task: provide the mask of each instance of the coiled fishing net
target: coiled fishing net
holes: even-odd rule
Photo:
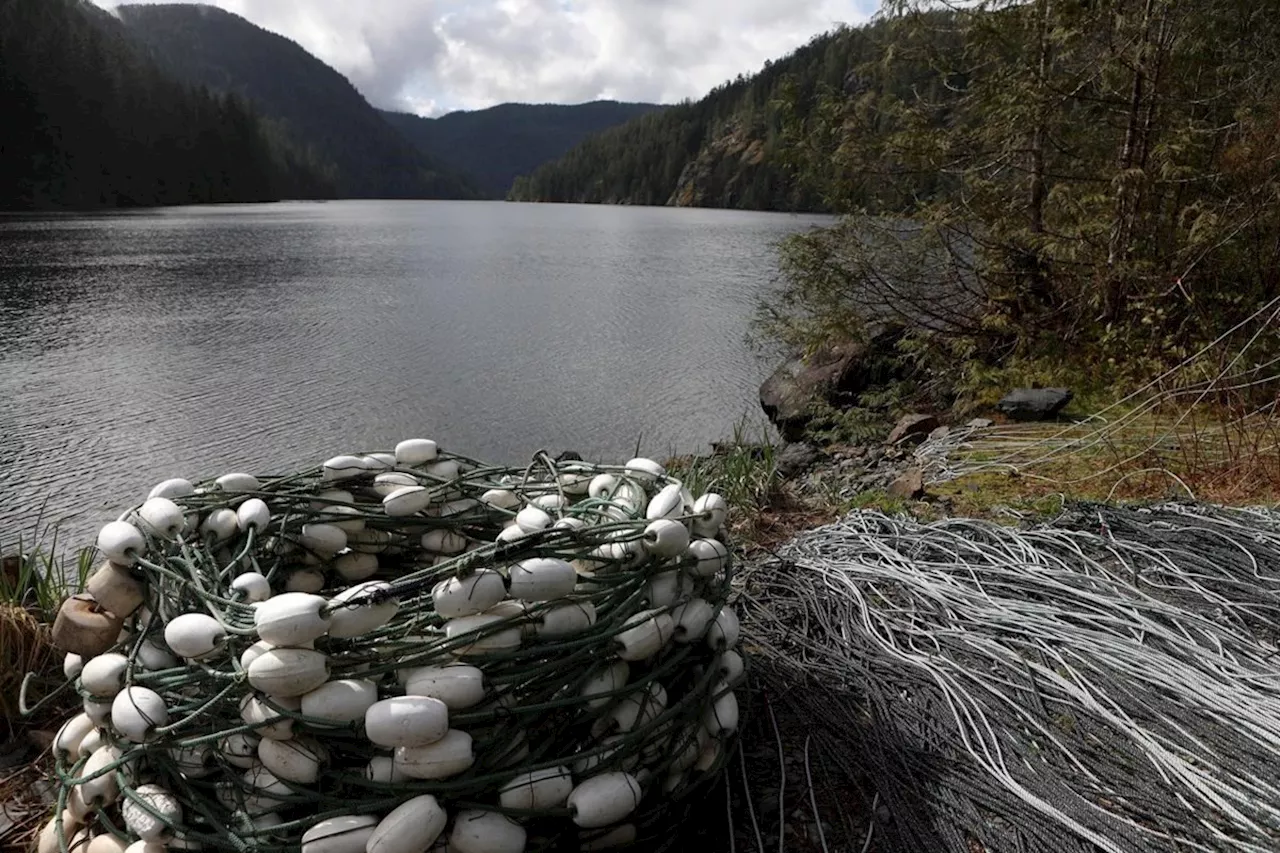
[[[337,457],[312,470],[285,476],[230,475],[197,485],[176,479],[159,484],[147,501],[104,527],[97,543],[106,560],[84,597],[66,602],[54,635],[68,654],[69,685],[83,695],[85,714],[67,723],[53,744],[60,784],[58,809],[41,838],[42,849],[118,849],[142,841],[226,851],[411,851],[446,842],[457,852],[604,848],[636,840],[661,842],[702,782],[714,776],[732,749],[738,709],[733,687],[741,680],[737,620],[727,603],[733,568],[723,537],[724,501],[714,494],[696,499],[651,459],[608,467],[539,455],[525,470],[488,466],[414,439],[387,453]]]
[[[1051,523],[1020,530],[962,518],[924,524],[865,511],[796,537],[775,558],[744,569],[744,611],[757,672],[774,705],[811,726],[814,753],[873,791],[867,848],[896,851],[1272,851],[1280,848],[1280,513],[1176,504],[1131,509],[1081,503]]]

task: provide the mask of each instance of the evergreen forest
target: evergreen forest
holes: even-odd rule
[[[18,209],[131,207],[162,204],[261,201],[287,196],[326,196],[334,189],[290,144],[272,134],[242,98],[177,83],[139,51],[116,19],[83,0],[0,0],[0,208]]]

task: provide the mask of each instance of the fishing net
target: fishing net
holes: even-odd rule
[[[1077,503],[1051,523],[1020,530],[962,518],[926,524],[864,511],[793,539],[774,558],[744,569],[743,611],[759,682],[783,713],[800,716],[811,728],[814,754],[873,792],[864,849],[900,851],[1262,851],[1280,848],[1280,696],[1280,513],[1174,503],[1137,509]]]
[[[227,851],[424,851],[438,839],[460,853],[606,847],[668,838],[675,814],[727,760],[737,725],[738,623],[727,603],[733,568],[723,537],[724,501],[714,493],[695,498],[651,459],[606,467],[539,454],[525,470],[489,466],[413,439],[386,453],[337,457],[314,469],[286,476],[229,475],[199,485],[176,479],[158,485],[147,501],[101,529],[97,545],[106,560],[83,595],[63,605],[54,638],[67,651],[68,684],[84,697],[84,713],[67,723],[53,744],[60,784],[57,812],[42,836],[44,849],[119,849],[138,840]]]

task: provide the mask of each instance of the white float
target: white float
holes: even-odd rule
[[[651,459],[642,457],[637,457],[630,460],[623,466],[627,475],[638,481],[645,487],[653,487],[658,479],[666,476],[666,469],[659,463]]]
[[[302,837],[301,853],[366,853],[368,841],[372,836],[379,821],[377,817],[366,815],[352,815],[327,819],[319,822],[305,832]]]
[[[145,553],[146,543],[142,533],[133,525],[123,521],[113,521],[103,526],[99,532],[96,543],[98,549],[109,561],[125,566],[130,566],[136,563],[138,558]]]
[[[80,682],[83,689],[93,696],[105,698],[112,698],[123,688],[126,671],[130,662],[124,655],[117,653],[107,653],[92,658],[85,664],[80,676]]]
[[[540,638],[551,639],[575,635],[587,630],[595,624],[597,616],[594,605],[589,601],[573,602],[543,611],[536,626],[536,633]]]
[[[434,844],[446,827],[448,815],[433,795],[422,795],[410,799],[396,807],[380,821],[366,843],[366,853],[423,853]]]
[[[448,732],[449,712],[445,703],[432,697],[411,695],[382,700],[371,705],[365,714],[365,734],[369,741],[375,745],[389,748],[426,746],[440,740]]]
[[[673,621],[668,613],[655,609],[638,612],[624,622],[624,628],[615,638],[619,658],[628,661],[641,661],[658,652],[673,638]]]
[[[504,614],[482,613],[452,619],[445,624],[446,638],[451,641],[476,633],[475,637],[468,642],[456,645],[453,650],[457,655],[479,655],[512,650],[520,647],[522,639],[521,627],[517,626],[502,628],[496,627],[507,621],[509,616]]]
[[[181,508],[169,498],[155,497],[144,502],[137,512],[139,523],[143,530],[153,536],[168,540],[175,539],[185,526],[185,519]]]
[[[394,469],[400,463],[395,455],[390,453],[375,452],[361,457],[368,471],[378,471]]]
[[[696,642],[704,637],[715,615],[711,605],[703,599],[695,597],[673,608],[670,613],[674,623],[674,642],[685,644]]]
[[[358,637],[378,629],[394,618],[399,606],[395,598],[386,598],[378,603],[355,603],[368,596],[388,592],[391,586],[384,582],[364,582],[350,587],[334,596],[328,603],[330,622],[328,633],[330,637],[343,638]]]
[[[426,510],[432,501],[433,493],[425,487],[418,485],[400,487],[383,498],[383,504],[384,512],[390,517],[408,517]]]
[[[463,710],[474,706],[482,702],[486,694],[483,672],[475,666],[464,664],[447,664],[449,665],[415,668],[408,673],[405,684],[405,695],[430,697],[440,700],[452,711]]]
[[[562,559],[552,558],[534,558],[520,561],[509,569],[509,583],[511,597],[529,601],[547,601],[559,598],[572,593],[577,582],[577,574],[572,565]]]
[[[740,635],[740,623],[734,610],[726,602],[716,615],[714,621],[707,630],[706,637],[707,642],[713,650],[720,651],[730,649],[736,646]]]
[[[218,508],[210,512],[200,525],[200,532],[204,535],[211,538],[214,542],[222,542],[232,537],[239,528],[238,516],[234,510],[227,508]]]
[[[202,613],[187,613],[172,619],[165,627],[164,634],[165,642],[174,653],[181,657],[189,659],[199,659],[207,656],[219,649],[226,637],[226,629],[210,615]]]
[[[737,683],[744,673],[745,667],[743,659],[739,653],[733,650],[728,650],[721,653],[717,659],[717,669],[722,681],[731,686]]]
[[[367,780],[383,784],[388,784],[403,781],[409,778],[396,766],[392,756],[379,755],[371,758],[365,768],[364,775]]]
[[[420,538],[420,544],[423,550],[437,554],[454,555],[463,552],[467,547],[467,539],[455,531],[443,528],[438,528],[424,533]]]
[[[587,707],[596,709],[612,703],[616,696],[627,683],[630,676],[630,667],[626,661],[620,660],[612,663],[586,681],[579,690],[579,696],[587,699]]]
[[[131,686],[124,689],[116,695],[111,706],[111,726],[124,737],[133,742],[144,743],[155,729],[167,725],[169,721],[168,710],[162,697],[155,691],[145,687]]]
[[[525,533],[533,533],[548,528],[553,524],[554,520],[550,514],[540,507],[531,505],[523,508],[515,515],[515,522]]]
[[[247,572],[236,577],[231,583],[231,589],[241,594],[245,603],[261,602],[271,597],[271,587],[266,577],[256,572]]]
[[[726,567],[728,560],[728,550],[720,541],[712,539],[698,539],[691,542],[685,553],[686,560],[692,561],[687,570],[696,577],[705,578],[713,576]]]
[[[447,481],[451,481],[457,479],[461,473],[460,465],[455,460],[439,460],[426,465],[423,469],[425,473],[440,480]]]
[[[695,580],[687,574],[678,570],[670,570],[653,575],[649,580],[646,586],[646,596],[651,607],[656,608],[667,608],[691,596],[696,588]]]
[[[418,466],[435,460],[438,455],[438,446],[435,441],[427,439],[408,439],[398,443],[395,448],[394,456],[399,463],[406,466]]]
[[[394,754],[395,766],[409,778],[426,780],[445,779],[458,774],[471,767],[474,762],[473,742],[469,733],[451,728],[440,740],[425,746],[396,748]]]
[[[218,749],[223,758],[233,766],[244,768],[252,767],[256,762],[258,737],[245,732],[236,732],[219,740]]]
[[[436,585],[432,593],[435,612],[442,617],[450,619],[478,614],[495,605],[506,596],[506,587],[502,574],[490,569],[481,569],[465,578],[453,577]]]
[[[583,828],[598,828],[608,826],[624,819],[636,809],[642,796],[641,787],[634,776],[625,772],[615,771],[601,774],[585,780],[572,790],[568,798],[568,807],[574,823]]]
[[[645,515],[647,519],[652,520],[677,517],[681,514],[684,503],[682,487],[679,483],[672,483],[662,488],[650,501],[646,509]]]
[[[84,759],[106,743],[103,730],[101,728],[95,727],[85,735],[84,739],[81,741],[78,754],[74,756],[74,760]]]
[[[224,474],[213,482],[214,486],[224,492],[255,492],[262,487],[262,483],[258,482],[258,478],[252,475],[238,472],[234,472],[230,474]]]
[[[172,826],[180,823],[182,819],[182,809],[176,797],[162,787],[152,784],[140,785],[131,795],[126,796],[121,811],[127,829],[146,841],[159,841],[172,836]]]
[[[323,747],[314,739],[309,737],[298,737],[285,741],[273,740],[265,737],[258,743],[258,759],[266,769],[282,780],[299,784],[313,784],[318,780],[322,766],[328,756]]]
[[[362,510],[354,506],[334,505],[325,508],[324,522],[340,529],[347,535],[347,541],[349,544],[353,536],[357,536],[365,530],[367,522]]]
[[[335,555],[347,547],[347,532],[335,525],[326,523],[303,524],[298,542],[305,548],[323,558]]]
[[[371,681],[359,679],[339,679],[324,683],[301,697],[300,711],[303,716],[322,723],[337,726],[364,719],[366,712],[377,700],[377,686]]]
[[[322,466],[322,479],[326,481],[343,481],[367,474],[368,470],[362,458],[350,455],[340,455],[326,460]]]
[[[328,679],[328,661],[325,655],[314,650],[297,648],[272,648],[253,660],[247,669],[248,682],[253,688],[273,697],[299,697],[323,684]]]
[[[722,694],[705,713],[703,719],[703,725],[708,734],[719,737],[736,731],[739,719],[739,707],[735,694],[730,690]],[[725,686],[721,684],[716,686],[716,691],[725,690]]]
[[[183,478],[172,478],[163,481],[152,488],[148,494],[148,498],[162,497],[170,499],[186,497],[194,494],[196,489],[193,483]]]
[[[78,758],[81,745],[87,735],[95,730],[95,724],[85,713],[80,713],[73,716],[62,725],[55,735],[51,744],[54,755],[73,765]]]
[[[333,562],[333,566],[336,573],[345,580],[354,582],[364,580],[376,574],[379,569],[379,562],[376,553],[357,550],[364,543],[358,543],[353,549],[340,555]],[[370,532],[381,533],[381,531],[365,531]]]
[[[80,773],[80,778],[86,780],[75,788],[83,804],[90,807],[99,806],[105,807],[114,804],[119,794],[119,788],[116,769],[106,769],[119,762],[124,753],[113,745],[107,744],[94,751],[89,757]]]
[[[260,637],[271,644],[281,646],[294,646],[309,642],[325,634],[329,629],[330,617],[325,610],[327,602],[323,597],[305,593],[285,593],[273,597],[260,604],[254,611],[254,623]]]
[[[253,727],[254,733],[259,736],[281,740],[289,740],[293,735],[293,719],[272,707],[264,696],[246,695],[240,701],[241,718],[244,723]],[[301,711],[301,697],[294,698],[284,697],[270,697],[270,703],[289,711]]]
[[[501,806],[506,809],[533,811],[543,811],[564,805],[573,787],[572,777],[567,767],[559,766],[519,774],[501,787],[499,794],[499,801]]]
[[[236,511],[237,523],[240,530],[245,532],[254,531],[260,534],[266,532],[271,520],[271,513],[266,503],[258,498],[251,498],[240,504]]]
[[[420,481],[412,475],[404,472],[386,472],[375,475],[373,487],[374,493],[383,498],[402,488],[420,486]]]

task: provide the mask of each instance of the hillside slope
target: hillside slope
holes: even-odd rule
[[[475,195],[466,181],[424,155],[382,119],[346,78],[288,39],[265,30],[236,15],[205,5],[124,5],[117,10],[124,24],[161,64],[186,81],[218,91],[233,92],[245,97],[295,141],[329,163],[341,196],[392,198],[461,198]]]
[[[383,112],[382,116],[427,155],[469,177],[484,195],[495,198],[505,197],[517,177],[565,154],[589,135],[663,108],[654,104],[597,101],[575,105],[539,104],[503,104],[484,110],[456,112],[436,118],[424,118],[405,113]]]
[[[759,73],[721,85],[697,102],[684,103],[593,135],[560,159],[516,181],[509,198],[519,200],[823,211],[831,209],[826,182],[812,180],[797,167],[794,147],[802,142],[796,132],[831,92],[850,98],[861,97],[868,85],[860,67],[881,58],[889,25],[878,23],[859,28],[841,28],[817,37],[785,58],[767,63]],[[891,85],[902,90],[930,83],[932,74],[926,67],[903,70]]]
[[[88,3],[71,0],[0,0],[0,193],[0,209],[99,208],[191,203],[270,200],[282,195],[325,195],[326,187],[284,148],[271,146],[259,120],[241,99],[195,91],[173,80],[140,53],[115,19]]]

